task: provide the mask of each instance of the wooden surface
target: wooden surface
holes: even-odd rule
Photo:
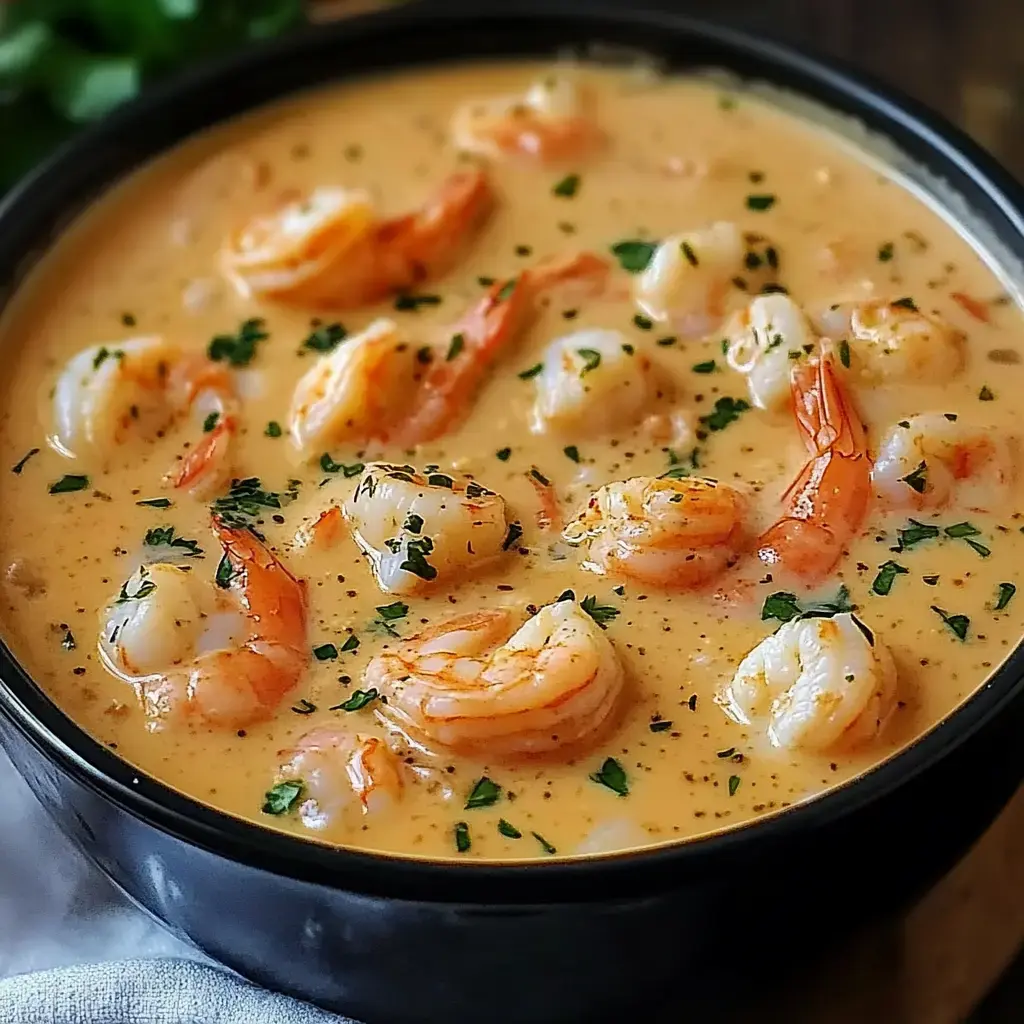
[[[769,994],[749,1024],[959,1024],[966,1020],[1024,945],[1024,789],[967,857],[901,921],[859,937],[836,959],[801,981],[798,990]],[[684,3],[651,0],[647,5],[721,18],[803,44],[841,58],[929,104],[963,127],[1019,177],[1024,177],[1024,0],[690,0]],[[336,16],[380,6],[378,0],[319,0],[316,17]],[[1024,1003],[1009,998],[1005,1009],[985,1014],[985,1024],[1024,1021]]]

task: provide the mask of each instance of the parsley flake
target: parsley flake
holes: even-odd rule
[[[51,484],[48,489],[50,494],[57,494],[77,492],[86,489],[89,485],[89,477],[84,475],[66,474],[58,480]]]
[[[600,604],[596,596],[589,595],[584,597],[580,604],[581,609],[587,613],[603,629],[607,628],[607,624],[612,621],[620,614],[620,610],[613,606]]]
[[[943,609],[932,604],[931,610],[937,614],[948,628],[962,641],[966,641],[970,625],[970,618],[961,614],[950,615]]]
[[[265,795],[265,799],[262,809],[262,813],[278,816],[282,815],[290,811],[299,798],[303,790],[304,784],[301,780],[292,780],[275,784]]]
[[[500,817],[497,828],[501,835],[511,839],[521,839],[523,834],[506,820]]]
[[[532,837],[537,840],[544,852],[550,855],[553,855],[557,853],[557,849],[543,837],[543,836],[536,832],[531,832]]]
[[[609,757],[603,763],[599,770],[590,774],[588,779],[610,789],[621,797],[627,796],[629,790],[628,780],[625,771],[619,761],[613,757]]]
[[[995,612],[1005,609],[1016,593],[1016,586],[1011,583],[1000,583],[998,587],[998,598],[994,608]]]
[[[329,710],[340,710],[348,712],[353,712],[362,710],[378,698],[379,694],[377,689],[372,687],[365,691],[360,689],[355,690],[349,698],[340,704],[334,706]]]
[[[11,472],[16,475],[20,475],[30,459],[40,452],[40,448],[33,448],[13,466]]]
[[[759,212],[763,212],[772,208],[776,202],[777,196],[770,194],[752,194],[747,196],[746,201],[746,205],[749,210]]]
[[[579,375],[581,377],[595,369],[600,365],[602,356],[600,352],[594,349],[585,348],[577,350],[576,354],[585,360],[584,365],[581,370]]]
[[[224,361],[235,367],[247,366],[256,355],[258,343],[267,339],[269,335],[265,330],[265,321],[260,318],[252,318],[243,322],[235,334],[224,334],[215,336],[208,345],[208,357],[215,362]]]
[[[465,804],[465,809],[474,809],[491,806],[499,800],[503,788],[486,776],[483,776],[475,782]]]
[[[699,418],[701,423],[710,431],[720,431],[739,418],[740,414],[750,409],[749,403],[743,399],[736,399],[726,396],[716,400],[713,412]]]
[[[611,253],[616,256],[622,269],[630,273],[639,273],[645,270],[650,262],[658,246],[657,242],[648,242],[636,239],[627,239],[614,244],[610,248]]]
[[[577,193],[581,182],[581,178],[579,174],[574,173],[566,176],[553,186],[552,193],[556,196],[567,198],[573,198]]]
[[[464,853],[470,850],[471,846],[471,839],[467,822],[457,822],[454,827],[455,846],[458,852]]]
[[[879,566],[879,570],[872,584],[872,592],[880,596],[888,596],[891,591],[896,576],[902,574],[908,574],[909,570],[892,560],[888,560]]]
[[[309,350],[324,353],[332,351],[347,337],[347,329],[340,323],[332,323],[317,327],[302,343],[302,347]]]

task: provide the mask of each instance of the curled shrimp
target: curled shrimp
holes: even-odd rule
[[[389,593],[407,594],[434,584],[444,584],[494,562],[502,553],[510,535],[504,498],[467,476],[435,472],[422,474],[411,466],[382,463],[368,464],[343,508],[354,538],[369,560],[379,587]]]
[[[315,456],[333,443],[378,440],[409,447],[440,437],[465,415],[478,388],[494,362],[528,328],[543,294],[556,287],[595,290],[603,285],[609,265],[593,254],[584,253],[540,263],[507,282],[497,283],[462,319],[444,331],[440,345],[424,346],[403,335],[392,321],[380,319],[331,353],[320,358],[298,383],[293,396],[290,415],[290,432],[294,445],[307,457]]]
[[[533,84],[524,95],[469,101],[457,109],[452,121],[453,140],[458,149],[490,158],[521,156],[547,161],[561,161],[581,158],[601,148],[606,142],[606,136],[593,121],[587,110],[586,97],[575,83],[568,78],[551,75]]]
[[[801,359],[816,349],[818,341],[804,312],[794,301],[784,294],[771,294],[755,298],[746,309],[738,313],[727,328],[729,339],[726,357],[729,366],[746,376],[749,393],[753,403],[761,409],[777,411],[787,408],[791,400],[790,373],[794,360]]]
[[[909,298],[894,301],[878,300],[834,305],[819,315],[818,321],[823,333],[829,337],[848,339],[850,371],[866,382],[901,381],[917,383],[941,383],[958,375],[964,367],[964,338],[961,333],[936,315],[923,313]]]
[[[728,485],[695,477],[676,479],[637,477],[603,486],[590,497],[586,506],[563,531],[563,538],[573,545],[589,545],[586,568],[660,587],[686,589],[701,586],[735,563],[742,548],[746,502],[742,494]]]
[[[545,606],[516,631],[510,612],[502,610],[469,612],[436,624],[370,661],[363,682],[388,698],[378,712],[406,735],[430,745],[493,759],[538,755],[574,747],[594,738],[612,715],[622,690],[624,674],[611,642],[592,618],[571,600]]]
[[[298,809],[300,819],[306,827],[318,830],[329,828],[344,817],[351,809],[358,809],[362,815],[379,815],[393,807],[401,798],[403,785],[399,760],[379,737],[354,734],[336,724],[314,728],[299,739],[278,772],[279,781],[295,780],[303,783],[302,801]]]
[[[178,347],[160,336],[145,336],[107,345],[92,346],[73,356],[60,373],[53,394],[54,447],[67,456],[92,461],[104,459],[134,439],[156,439],[178,416],[189,413],[204,423],[212,420],[215,425],[167,477],[171,484],[203,495],[220,487],[231,476],[231,440],[237,429],[237,398],[230,372],[201,355],[184,354]]]
[[[634,297],[637,304],[650,319],[670,324],[672,328],[687,337],[703,336],[717,327],[726,313],[730,294],[743,294],[739,287],[755,291],[774,277],[778,257],[767,259],[757,251],[763,242],[760,236],[745,236],[735,223],[717,222],[706,227],[668,237],[658,246],[646,268],[637,278],[634,285]],[[767,246],[765,251],[775,252],[773,247]]]
[[[1005,500],[1009,486],[1015,475],[1016,443],[994,429],[965,425],[953,414],[923,413],[895,423],[883,437],[872,473],[876,493],[891,506],[920,509],[944,507],[953,504],[979,511],[990,510]]]
[[[871,496],[871,465],[867,450],[864,428],[836,368],[830,350],[792,369],[792,390],[798,428],[811,457],[783,497],[786,513],[758,539],[758,556],[766,566],[784,569],[810,584],[828,575],[840,557],[844,547],[864,522]]]
[[[210,725],[236,729],[269,717],[300,678],[307,664],[305,588],[249,530],[231,528],[217,519],[212,526],[222,546],[229,574],[226,589],[203,588],[182,566],[160,563],[145,565],[125,583],[117,599],[107,608],[99,645],[104,662],[112,671],[136,685],[144,706],[155,726],[183,715],[195,715]],[[228,622],[215,615],[222,601],[233,604]],[[208,626],[215,622],[230,637],[214,636]],[[202,650],[212,642],[217,648]]]
[[[534,404],[532,428],[537,434],[553,430],[575,429],[585,424],[588,431],[599,432],[632,423],[646,411],[657,396],[657,383],[650,358],[635,348],[621,332],[613,330],[587,329],[556,339],[546,348],[540,373],[535,377],[536,399]]]
[[[337,188],[318,188],[305,198],[286,203],[272,215],[257,218],[226,240],[220,257],[224,272],[244,297],[261,296],[289,303],[341,309],[372,303],[440,276],[455,263],[466,243],[475,235],[494,205],[493,191],[487,177],[479,170],[457,173],[444,182],[437,194],[419,211],[394,218],[379,219],[367,192]]]
[[[716,701],[739,724],[764,727],[771,745],[788,750],[804,749],[822,753],[855,747],[873,739],[881,730],[895,706],[897,672],[890,652],[877,636],[848,612],[829,617],[802,618],[785,623],[777,632],[761,641],[741,662],[733,678],[716,696]]]

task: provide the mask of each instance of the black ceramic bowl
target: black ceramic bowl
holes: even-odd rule
[[[60,827],[133,899],[216,958],[257,981],[373,1022],[629,1020],[661,1001],[700,1017],[750,980],[753,964],[768,965],[844,933],[870,914],[890,912],[924,889],[985,827],[1022,779],[1019,739],[1024,725],[1024,652],[1017,650],[986,687],[945,723],[886,765],[821,799],[724,835],[663,849],[574,863],[509,866],[431,864],[322,847],[252,826],[195,803],[127,765],[65,718],[4,648],[0,653],[0,737],[13,760]],[[1020,189],[964,136],[904,99],[784,47],[674,15],[618,11],[532,0],[463,10],[415,5],[315,29],[198,71],[147,96],[78,139],[13,193],[0,209],[0,295],[8,292],[71,217],[124,174],[200,129],[300,89],[385,68],[488,56],[549,55],[569,45],[605,44],[652,55],[673,68],[717,67],[793,90],[859,119],[953,188],[1006,252],[1024,261]]]

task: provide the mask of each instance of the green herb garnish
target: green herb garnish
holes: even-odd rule
[[[896,576],[902,574],[908,574],[909,570],[892,560],[888,560],[879,566],[879,570],[872,584],[872,591],[878,596],[887,596],[891,591]]]
[[[994,608],[995,612],[1005,609],[1016,593],[1016,586],[1011,583],[1000,583],[998,589],[998,598]]]
[[[302,348],[322,353],[330,352],[340,344],[347,336],[347,329],[340,323],[332,323],[317,327],[302,343]]]
[[[546,854],[553,855],[557,853],[557,849],[544,838],[543,836],[536,832],[531,832],[531,834],[538,842]]]
[[[378,698],[379,694],[376,688],[365,690],[356,689],[349,698],[340,704],[334,706],[329,710],[340,710],[348,712],[353,712],[361,710],[366,707]]]
[[[191,557],[203,557],[203,551],[196,540],[179,537],[175,535],[175,530],[173,526],[153,528],[147,531],[144,540],[145,546],[156,547],[166,546],[185,549]]]
[[[383,606],[377,606],[375,609],[382,619],[386,621],[392,621],[403,618],[408,614],[409,608],[407,604],[401,601],[396,601],[391,604]]]
[[[703,374],[709,374],[715,372],[717,365],[715,360],[711,359],[694,365],[691,368],[694,373]]]
[[[247,366],[256,355],[258,343],[267,339],[270,335],[264,330],[265,322],[262,318],[252,318],[243,322],[235,334],[224,334],[213,337],[208,347],[208,357],[214,361],[227,361],[231,366],[240,367]]]
[[[911,473],[899,480],[906,484],[917,493],[923,494],[927,485],[927,465],[925,461],[921,461]]]
[[[454,833],[457,852],[464,853],[470,850],[471,846],[471,840],[467,822],[457,822],[454,827]]]
[[[166,509],[172,507],[172,502],[169,498],[159,497],[161,498],[147,499],[136,501],[137,506],[149,507],[161,509]]]
[[[313,654],[318,661],[336,660],[339,652],[335,644],[331,643],[325,643],[313,648]]]
[[[962,641],[966,640],[970,625],[970,618],[961,614],[950,615],[944,610],[938,606],[932,605],[931,610],[937,614],[951,631]]]
[[[599,770],[589,775],[590,780],[608,788],[620,796],[626,796],[629,791],[628,780],[625,772],[619,761],[609,756],[603,763]]]
[[[752,211],[763,212],[768,210],[773,207],[776,202],[777,197],[771,194],[747,195],[746,203],[747,208]]]
[[[304,784],[301,780],[292,780],[275,784],[265,795],[265,801],[262,807],[262,812],[271,815],[280,816],[290,811],[299,798],[303,790]]]
[[[725,429],[728,425],[737,420],[742,413],[750,409],[749,403],[743,399],[736,399],[729,397],[723,397],[716,400],[714,411],[707,415],[699,417],[701,423],[710,431],[719,431]]]
[[[457,333],[452,336],[446,356],[446,361],[452,361],[461,353],[464,347],[465,339],[463,333]]]
[[[360,645],[360,639],[354,634],[348,636],[339,650],[343,653],[347,653],[356,650]]]
[[[500,834],[508,838],[515,839],[521,839],[523,834],[506,820],[500,817],[497,828]]]
[[[20,475],[30,459],[40,452],[40,448],[33,448],[13,466],[11,471],[16,475]]]
[[[283,432],[281,425],[276,421],[269,421],[266,426],[264,433],[264,435],[270,438],[280,438]]]
[[[486,776],[483,776],[475,782],[465,804],[465,809],[474,809],[490,806],[497,802],[501,795],[502,787]]]
[[[518,373],[517,375],[520,379],[525,380],[531,379],[540,373],[543,369],[543,363],[537,363],[531,367]]]
[[[600,365],[602,357],[601,353],[593,349],[585,348],[577,350],[576,354],[585,360],[584,365],[580,372],[581,377],[595,369]]]
[[[730,797],[734,796],[741,783],[741,777],[733,775],[728,778],[728,791]]]
[[[393,305],[394,309],[398,311],[416,311],[422,306],[436,306],[441,304],[442,300],[441,296],[434,294],[413,295],[409,294],[401,294],[395,297]]]
[[[55,494],[70,493],[80,491],[85,489],[90,485],[89,477],[84,475],[67,474],[49,486],[49,494]]]
[[[599,604],[596,596],[590,595],[584,597],[580,604],[581,609],[587,613],[595,622],[603,628],[607,628],[607,623],[611,622],[620,614],[620,610],[613,606]]]
[[[897,545],[894,550],[898,552],[909,549],[924,541],[938,537],[940,533],[939,527],[933,525],[922,523],[912,518],[908,520],[909,526],[897,530]]]
[[[553,186],[552,192],[556,196],[568,198],[574,197],[577,194],[581,181],[580,175],[574,173],[566,176]]]
[[[563,453],[573,462],[578,464],[580,461],[580,455],[577,446],[573,445],[570,445],[563,448]]]
[[[633,239],[629,239],[618,242],[611,246],[611,252],[616,256],[622,269],[630,273],[639,273],[646,269],[658,247],[658,243]]]

